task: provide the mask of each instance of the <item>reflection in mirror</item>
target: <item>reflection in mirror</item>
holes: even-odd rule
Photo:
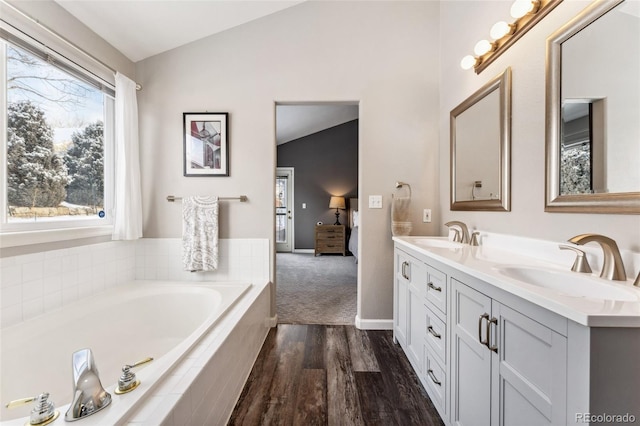
[[[484,86],[457,107],[451,111],[451,210],[477,210],[510,211],[510,192],[509,181],[510,151],[511,71],[508,67],[504,73],[498,76]]]
[[[640,108],[640,3],[620,0],[595,2],[577,17],[550,37],[547,46],[547,160],[546,211],[606,213],[640,213]]]

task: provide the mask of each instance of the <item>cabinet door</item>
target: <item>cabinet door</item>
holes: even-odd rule
[[[497,328],[492,324],[492,341],[498,342],[497,353],[493,353],[492,372],[492,425],[538,426],[556,424],[564,424],[566,420],[566,368],[567,342],[565,337],[529,318],[493,300],[493,315],[497,320]]]
[[[452,278],[452,310],[451,314],[452,332],[452,364],[451,368],[452,410],[452,422],[456,425],[490,425],[491,416],[491,352],[480,340],[487,340],[486,327],[488,317],[491,313],[491,299]]]
[[[394,321],[394,340],[400,343],[403,348],[406,348],[409,317],[409,308],[408,304],[409,298],[409,294],[410,260],[407,254],[396,249],[394,255]]]
[[[408,324],[408,301],[409,295],[408,286],[408,282],[404,280],[396,278],[395,282],[394,297],[394,339],[401,344],[401,346],[406,347]]]
[[[424,298],[419,294],[413,292],[413,286],[409,285],[410,297],[410,314],[408,344],[408,356],[415,370],[419,375],[422,373],[424,352],[424,338],[427,331],[425,318],[426,318],[424,303]]]

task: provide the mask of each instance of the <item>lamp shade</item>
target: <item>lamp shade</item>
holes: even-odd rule
[[[346,207],[345,203],[345,199],[344,197],[336,196],[332,196],[330,200],[329,208],[341,209],[345,209]]]

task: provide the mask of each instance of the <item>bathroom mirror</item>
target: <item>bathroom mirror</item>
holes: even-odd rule
[[[507,68],[504,72],[493,79],[450,112],[450,130],[451,168],[450,177],[451,199],[451,210],[510,211],[510,155],[511,99],[511,69]]]
[[[552,212],[615,213],[640,214],[640,106],[640,1],[598,0],[547,39],[546,112],[546,188],[545,211]]]

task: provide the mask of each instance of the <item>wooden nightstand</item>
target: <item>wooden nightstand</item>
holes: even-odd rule
[[[340,253],[344,256],[346,255],[345,242],[345,225],[315,225],[315,256],[322,253]]]

